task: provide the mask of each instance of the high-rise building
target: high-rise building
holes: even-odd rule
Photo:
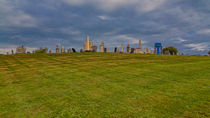
[[[102,42],[100,46],[100,52],[104,52],[104,42]]]
[[[65,53],[65,49],[63,45],[61,48],[61,53]]]
[[[59,48],[57,44],[56,47],[56,53],[59,53]]]
[[[86,42],[84,44],[84,51],[90,51],[90,46],[89,37],[87,35],[86,40]]]
[[[124,51],[124,44],[122,42],[121,49],[122,54]]]
[[[141,40],[139,40],[139,46],[135,51],[135,53],[140,54],[144,54],[144,51],[142,51]]]
[[[93,49],[93,44],[92,39],[89,44],[89,51],[92,51]]]
[[[127,53],[131,52],[130,51],[130,45],[128,43],[127,48]]]

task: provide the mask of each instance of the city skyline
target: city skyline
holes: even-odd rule
[[[138,40],[142,40],[142,48],[146,48],[153,49],[156,42],[162,42],[165,47],[172,46],[177,47],[180,53],[189,54],[197,54],[206,55],[210,49],[210,1],[204,0],[190,0],[186,1],[178,0],[171,1],[167,0],[154,0],[150,1],[146,0],[132,0],[128,2],[127,0],[102,0],[99,2],[96,0],[72,0],[50,1],[39,1],[16,0],[16,1],[0,0],[0,53],[5,53],[10,51],[18,46],[23,45],[30,51],[43,47],[43,48],[47,47],[52,50],[55,50],[55,45],[63,46],[67,48],[75,48],[78,50],[83,47],[86,36],[89,35],[92,40],[97,45],[99,50],[101,41],[104,41],[105,47],[112,51],[116,47],[121,47],[122,42],[125,47],[129,43],[131,47],[138,48]]]

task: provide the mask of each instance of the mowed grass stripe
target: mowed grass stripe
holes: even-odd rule
[[[119,54],[89,53],[77,54],[36,54],[22,55],[0,56],[0,65],[4,66],[1,72],[0,85],[5,85],[0,87],[0,117],[86,117],[127,117],[183,117],[208,117],[210,112],[209,108],[210,78],[210,64],[209,57],[175,56],[142,55],[130,54]],[[15,82],[5,82],[10,80]],[[9,73],[14,76],[8,76]]]

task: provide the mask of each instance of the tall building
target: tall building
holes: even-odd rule
[[[131,52],[130,51],[130,45],[128,43],[127,48],[127,53]]]
[[[92,51],[93,49],[93,44],[92,39],[89,44],[89,50]]]
[[[56,47],[56,53],[59,53],[59,48],[57,44]]]
[[[26,48],[23,46],[18,46],[16,49],[16,53],[18,54],[22,54],[26,53]]]
[[[87,35],[86,40],[86,42],[84,44],[84,51],[90,51],[90,46],[89,37]]]
[[[121,49],[122,54],[124,51],[124,44],[122,42]]]
[[[100,46],[100,52],[104,52],[104,42],[102,42]]]
[[[141,40],[139,40],[139,48],[142,52],[141,41]]]
[[[138,48],[134,51],[138,54],[144,54],[144,51],[142,51],[141,40],[139,40],[139,48]]]
[[[65,49],[63,45],[61,48],[61,53],[65,53]]]

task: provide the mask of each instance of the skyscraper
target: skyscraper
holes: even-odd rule
[[[56,53],[59,53],[59,48],[57,44],[56,47]]]
[[[61,53],[65,53],[65,49],[64,46],[62,46],[61,51]]]
[[[93,44],[92,39],[89,44],[89,50],[92,51],[93,49]]]
[[[100,46],[100,52],[104,52],[104,42],[102,42]]]
[[[128,43],[127,48],[127,53],[131,52],[130,51],[130,45]]]
[[[86,40],[86,42],[84,44],[84,51],[90,51],[90,46],[89,37],[87,35]]]
[[[121,49],[122,54],[124,51],[124,44],[122,42]]]

